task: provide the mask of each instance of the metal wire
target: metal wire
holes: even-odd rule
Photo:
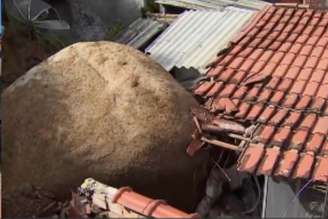
[[[248,214],[254,212],[257,208],[261,200],[261,189],[260,185],[256,176],[253,176],[257,189],[258,195],[257,199],[254,205],[254,206],[247,210],[241,213],[245,214]]]
[[[298,199],[296,198],[299,198],[302,193],[313,181],[313,179],[309,180],[306,184],[305,183],[302,187],[296,194],[294,198],[292,199],[290,203],[287,207],[284,214],[283,213],[283,217],[286,217],[287,214],[289,209],[293,203]]]

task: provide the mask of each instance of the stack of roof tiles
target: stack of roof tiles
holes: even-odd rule
[[[247,124],[259,124],[259,128],[254,134],[252,140],[240,155],[238,166],[239,170],[251,173],[296,178],[309,178],[315,181],[328,182],[328,142],[327,138],[328,130],[328,12],[309,9],[270,6],[260,11],[244,29],[239,36],[232,41],[230,50],[219,56],[207,73],[207,80],[201,82],[194,90],[194,94],[202,97],[205,102],[205,108],[216,115],[232,119]]]

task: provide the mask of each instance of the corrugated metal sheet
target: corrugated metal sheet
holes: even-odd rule
[[[138,18],[138,19],[128,26],[128,28],[120,35],[116,41],[117,42],[128,45],[137,49],[144,48],[151,39],[152,39],[166,28],[168,26],[165,24],[152,19],[147,18],[149,19]]]
[[[230,40],[255,13],[254,11],[232,8],[227,8],[222,11],[187,11],[181,14],[178,19],[165,30],[145,51],[168,71],[169,71],[174,67],[194,68],[205,74],[205,68],[211,61],[215,60],[217,53],[226,47],[226,46]]]
[[[179,7],[191,9],[219,9],[223,7],[232,6],[257,10],[259,10],[266,6],[270,4],[270,3],[258,0],[156,0],[156,3],[165,5],[169,5]]]

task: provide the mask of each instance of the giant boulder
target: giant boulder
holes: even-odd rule
[[[207,154],[199,154],[191,159],[185,152],[186,146],[189,142],[193,127],[189,111],[191,106],[197,104],[190,94],[185,91],[162,67],[140,52],[126,46],[109,42],[89,42],[75,44],[64,49],[33,68],[7,88],[3,95],[3,191],[6,200],[10,200],[26,188],[38,188],[55,194],[57,198],[64,199],[70,194],[70,190],[80,185],[84,178],[91,177],[113,186],[130,186],[139,192],[154,198],[161,198],[178,207],[189,210],[193,208],[198,200],[197,187],[203,178],[202,167],[207,158]],[[8,204],[7,215],[16,215]],[[19,216],[29,216],[25,212],[17,214]]]

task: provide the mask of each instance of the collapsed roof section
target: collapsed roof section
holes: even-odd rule
[[[224,7],[232,6],[241,8],[245,8],[250,9],[259,10],[270,4],[266,2],[258,0],[239,0],[237,1],[231,0],[182,0],[156,0],[156,3],[160,4],[190,9],[194,9],[198,10],[205,9],[210,9],[215,10],[220,9]]]
[[[252,173],[285,177],[311,179],[315,181],[328,182],[328,84],[328,12],[309,9],[292,8],[272,6],[266,8],[257,14],[239,36],[232,41],[229,51],[219,56],[216,62],[207,73],[207,79],[199,83],[195,89],[194,94],[201,97],[207,110],[215,119],[210,120],[211,125],[218,126],[212,122],[223,118],[246,124],[255,124],[257,127],[240,156],[239,161],[239,170]]]
[[[206,67],[210,62],[215,60],[217,53],[226,47],[228,42],[255,13],[254,11],[232,8],[227,8],[221,11],[187,11],[183,13],[146,49],[146,53],[150,54],[150,57],[159,63],[168,71],[172,70],[174,67],[181,68],[194,68],[202,73],[206,73]]]

